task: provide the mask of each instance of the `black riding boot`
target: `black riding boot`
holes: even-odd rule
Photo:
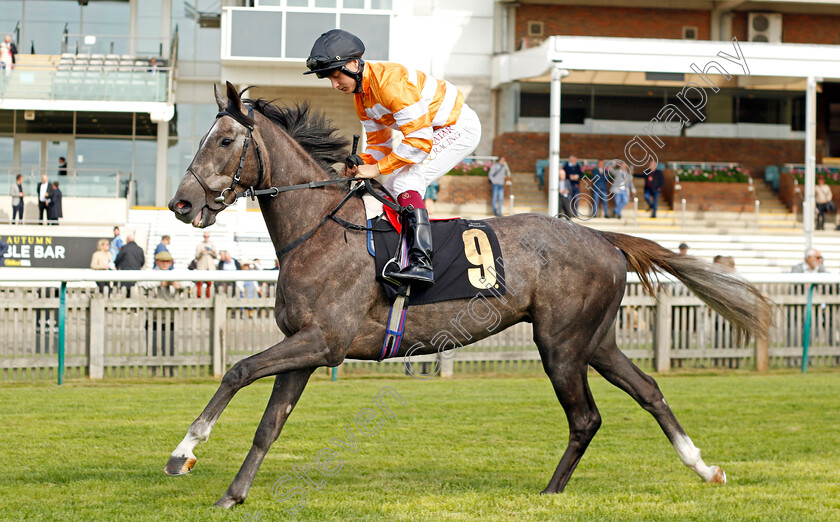
[[[412,209],[404,208],[401,212],[401,225],[404,231],[409,260],[409,265],[398,271],[386,271],[384,276],[400,281],[404,284],[418,283],[429,286],[434,285],[434,277],[432,263],[433,253],[432,234],[427,211],[426,209]]]

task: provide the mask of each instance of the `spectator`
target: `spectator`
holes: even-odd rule
[[[217,266],[214,260],[219,258],[214,243],[210,241],[210,236],[209,232],[204,232],[204,241],[196,246],[195,263],[195,269],[200,270],[216,270]],[[206,297],[210,297],[210,282],[204,281],[200,281],[196,283],[198,297],[201,297],[202,288],[206,286]]]
[[[114,268],[113,260],[109,251],[110,242],[106,239],[100,239],[97,244],[97,250],[93,253],[90,264],[90,268],[94,270],[113,270]],[[98,281],[96,283],[100,293],[104,292],[105,288],[109,286],[110,282]]]
[[[260,261],[256,258],[254,258],[251,264],[252,265],[252,269],[257,270],[262,270],[262,267]]]
[[[615,171],[616,175],[610,188],[610,192],[613,196],[614,206],[614,216],[619,219],[622,218],[623,209],[629,201],[631,196],[635,192],[630,175],[627,171],[620,169],[621,170]]]
[[[168,250],[162,250],[154,255],[155,266],[152,270],[165,271],[172,270],[174,265],[174,260],[171,254]],[[178,281],[161,281],[160,286],[165,296],[181,289],[186,285]]]
[[[592,182],[591,186],[593,206],[592,213],[592,217],[597,217],[599,205],[603,205],[603,213],[605,218],[609,218],[608,207],[608,192],[607,175],[604,166],[604,161],[599,159],[597,168],[592,171]]]
[[[719,264],[727,267],[735,271],[735,264],[733,256],[728,256],[716,255],[713,260],[714,264]]]
[[[824,230],[825,214],[828,212],[833,212],[837,209],[832,201],[833,194],[830,187],[826,184],[824,176],[819,176],[818,183],[815,187],[815,198],[817,213],[817,217],[816,230]]]
[[[7,43],[5,42],[0,42],[0,69],[5,70],[6,75],[11,74],[13,64],[11,52]]]
[[[488,178],[492,186],[492,197],[491,199],[492,209],[495,216],[502,216],[502,212],[504,199],[504,190],[506,182],[509,182],[511,178],[510,170],[504,157],[499,157],[498,161],[493,163],[488,173]]]
[[[580,180],[583,173],[575,155],[571,155],[568,161],[563,165],[562,170],[564,170],[571,186],[570,199],[572,202],[572,207],[576,215],[575,200],[580,191]]]
[[[255,281],[243,281],[242,284],[242,297],[248,298],[261,297],[262,295],[260,289]],[[252,266],[248,263],[244,263],[241,270],[248,271],[252,270]]]
[[[220,260],[217,269],[220,270],[242,270],[242,267],[239,261],[233,258],[227,250],[223,250],[219,252]],[[230,287],[229,283],[217,283],[217,288],[221,288],[224,293],[228,295],[228,288]],[[236,282],[235,286],[241,295],[242,289],[241,282]]]
[[[689,246],[685,243],[684,242],[679,244],[678,248],[681,255],[688,255]],[[717,258],[721,256],[716,256],[715,261],[716,262],[717,262]]]
[[[58,174],[60,176],[65,176],[68,174],[67,169],[67,162],[65,157],[59,157],[59,161]]]
[[[59,188],[59,182],[55,181],[52,185],[52,190],[48,199],[47,217],[51,225],[58,225],[58,219],[63,217],[62,206],[62,194]]]
[[[566,172],[562,168],[559,172],[559,177],[558,186],[560,214],[564,215],[569,218],[573,217],[573,212],[571,206],[571,185],[568,179],[566,179]]]
[[[826,269],[823,265],[823,258],[820,252],[814,248],[806,250],[805,259],[803,262],[793,266],[791,270],[792,273],[825,273]]]
[[[433,209],[434,203],[438,200],[439,185],[439,181],[435,180],[427,187],[424,196],[424,202],[429,212],[431,213]]]
[[[15,183],[10,187],[10,194],[12,202],[12,216],[11,223],[14,224],[16,216],[18,216],[18,224],[22,224],[23,222],[24,195],[25,195],[23,187],[23,176],[19,174],[16,177]]]
[[[112,257],[112,261],[115,261],[120,249],[124,246],[125,242],[124,238],[120,235],[120,230],[118,227],[114,227],[113,232],[113,237],[110,242],[109,251]]]
[[[139,270],[145,265],[145,255],[141,247],[135,243],[135,238],[133,234],[126,235],[126,242],[120,250],[115,260],[115,266],[117,270]],[[126,288],[128,298],[130,296],[132,287],[134,282],[127,281],[121,283],[121,287]]]
[[[16,55],[18,52],[15,43],[11,41],[11,37],[9,35],[5,35],[4,40],[8,47],[11,55],[12,64],[16,64]]]
[[[633,177],[645,177],[645,182],[644,199],[648,205],[648,209],[651,213],[650,217],[655,218],[657,214],[659,194],[664,184],[664,176],[661,170],[657,169],[657,161],[651,161],[649,167],[647,174],[636,175]]]
[[[168,246],[170,243],[170,235],[162,235],[160,243],[156,247],[154,254],[156,257],[158,253],[164,252],[169,253]],[[153,269],[157,267],[157,261],[155,257],[155,261],[153,265]],[[174,268],[174,263],[170,263],[169,268],[170,270]]]
[[[39,222],[43,224],[46,223],[44,219],[48,215],[47,208],[48,200],[52,190],[52,188],[48,180],[47,174],[42,174],[42,180],[37,186],[36,190],[38,194],[39,202]]]

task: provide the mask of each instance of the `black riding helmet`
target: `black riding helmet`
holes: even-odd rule
[[[315,74],[320,78],[326,78],[338,70],[356,80],[356,87],[355,92],[361,92],[364,63],[361,57],[365,50],[365,46],[359,38],[349,32],[339,29],[334,29],[322,34],[316,41],[305,64],[310,70],[303,74]],[[358,60],[360,69],[356,72],[351,71],[345,67],[346,62]]]

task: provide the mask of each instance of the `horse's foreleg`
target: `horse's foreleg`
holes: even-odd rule
[[[272,443],[277,439],[286,421],[302,393],[314,369],[306,369],[282,374],[276,376],[274,388],[263,416],[255,435],[252,447],[235,478],[224,495],[215,505],[226,508],[243,502],[247,495],[257,472]]]
[[[653,378],[645,374],[622,353],[615,343],[614,334],[610,333],[592,361],[590,361],[591,366],[610,382],[630,395],[646,410],[652,414],[672,444],[683,463],[694,471],[708,483],[726,483],[726,474],[717,466],[707,466],[701,458],[700,451],[693,443],[678,422]]]
[[[172,453],[164,471],[170,475],[180,475],[189,472],[197,461],[193,451],[198,443],[207,441],[213,427],[223,411],[235,394],[242,388],[262,377],[303,369],[337,365],[340,361],[330,354],[320,329],[312,327],[300,331],[268,349],[238,362],[225,374],[219,387],[201,414],[191,425],[186,436]]]

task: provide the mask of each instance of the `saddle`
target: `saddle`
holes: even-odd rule
[[[375,262],[377,278],[392,304],[386,331],[386,337],[379,360],[395,356],[398,352],[403,330],[408,305],[422,305],[458,299],[474,299],[478,297],[498,297],[506,294],[505,286],[498,281],[504,281],[504,267],[501,249],[495,232],[487,222],[480,220],[468,220],[457,218],[431,220],[434,249],[434,256],[432,262],[435,275],[435,286],[411,289],[383,276],[386,265],[397,262],[403,267],[407,262],[404,241],[400,234],[401,230],[399,218],[392,197],[382,188],[382,194],[370,194],[381,187],[368,186],[368,194],[363,195],[367,220],[367,247]]]

